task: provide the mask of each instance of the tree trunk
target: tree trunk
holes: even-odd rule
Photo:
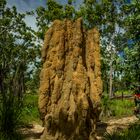
[[[109,97],[111,98],[113,96],[112,91],[113,82],[112,79],[113,70],[112,63],[113,61],[111,56],[110,67],[110,72],[109,85]],[[111,55],[112,57],[112,54]]]

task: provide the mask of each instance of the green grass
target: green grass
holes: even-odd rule
[[[104,98],[102,100],[102,111],[103,109],[101,117],[103,119],[108,119],[110,117],[114,117],[119,118],[125,116],[129,116],[133,115],[134,105],[135,107],[134,102],[135,101],[126,99],[122,100],[114,99],[109,99],[108,96],[104,96]]]
[[[104,137],[104,140],[140,140],[140,124],[138,123],[136,124],[134,124],[129,127],[131,128],[128,128],[128,129],[121,132],[115,132],[112,134],[110,134],[106,133]]]
[[[111,117],[117,117],[119,118],[125,116],[129,116],[133,115],[134,103],[134,102],[135,101],[126,99],[122,100],[119,100],[115,99],[111,100],[107,97],[105,97],[103,101],[102,99],[102,109],[106,111],[103,115],[105,115],[102,117],[106,118]],[[21,120],[25,123],[29,124],[34,122],[41,123],[40,118],[38,110],[38,95],[36,94],[26,94],[24,101],[24,106],[21,117]],[[106,112],[109,112],[109,114],[108,116]]]
[[[114,94],[117,96],[122,95],[123,92],[123,95],[131,95],[135,92],[132,90],[118,90],[120,91],[116,91]]]
[[[36,94],[26,94],[23,102],[24,105],[23,106],[22,111],[17,121],[14,120],[15,124],[13,127],[11,120],[8,127],[9,128],[10,126],[15,129],[14,130],[12,133],[10,130],[10,133],[4,130],[5,131],[0,131],[0,140],[21,140],[23,139],[21,134],[20,134],[18,130],[19,130],[19,129],[22,125],[25,126],[31,124],[35,122],[36,123],[41,123],[38,110],[38,95]],[[11,105],[11,115],[8,109],[8,111],[9,119],[12,114],[15,118],[16,116],[16,114],[13,114],[13,109]],[[2,128],[4,129],[3,126]]]
[[[35,122],[40,123],[38,108],[38,95],[30,94],[26,94],[25,98],[24,99],[24,105],[21,116],[21,121],[24,123],[29,124]]]
[[[113,112],[113,115],[119,117],[124,116],[128,116],[133,115],[134,103],[134,101],[133,100],[129,100],[125,99],[126,100],[112,100],[112,103],[110,104],[110,108]]]

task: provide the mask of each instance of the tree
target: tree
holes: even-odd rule
[[[36,52],[34,48],[35,44],[33,43],[35,38],[33,30],[26,25],[24,20],[25,16],[25,14],[23,14],[17,13],[16,7],[13,7],[10,9],[6,7],[6,1],[4,0],[0,3],[1,10],[0,8],[0,55],[1,53],[0,62],[0,135],[1,133],[3,137],[3,139],[7,139],[14,140],[13,136],[15,132],[16,127],[19,120],[19,116],[21,115],[21,111],[23,103],[23,97],[26,89],[25,84],[26,79],[27,75],[28,66],[33,63],[35,58],[36,58]]]
[[[38,7],[36,11],[37,15],[37,19],[36,17],[38,29],[37,35],[39,39],[43,40],[44,38],[44,33],[46,32],[53,20],[58,19],[63,19],[64,17],[63,6],[55,1],[53,0],[48,0],[46,4],[46,8],[42,7]]]
[[[124,40],[120,37],[123,36],[123,30],[122,26],[123,20],[123,11],[120,10],[124,3],[122,0],[117,1],[113,0],[105,0],[101,1],[89,0],[85,0],[83,5],[82,12],[84,8],[85,13],[83,17],[85,22],[86,27],[89,28],[98,27],[98,28],[100,31],[101,36],[102,62],[102,77],[104,82],[103,83],[106,90],[107,88],[107,93],[108,91],[111,98],[113,92],[112,91],[114,85],[113,82],[116,74],[115,74],[117,69],[116,68],[116,60],[117,60],[119,56],[117,55],[124,49],[120,47],[123,41]],[[109,79],[107,78],[108,76],[109,78]]]
[[[74,1],[72,0],[68,0],[66,5],[62,5],[56,1],[54,0],[48,0],[46,4],[46,5],[45,9],[44,7],[38,7],[36,11],[37,15],[37,19],[36,17],[38,29],[37,34],[38,38],[42,40],[44,39],[44,34],[48,29],[50,25],[51,25],[54,20],[58,19],[62,20],[66,18],[69,19],[74,19],[75,17],[76,12],[74,7],[73,5]]]
[[[117,0],[104,0],[100,1],[90,0],[84,0],[84,1],[79,8],[75,9],[74,9],[72,1],[70,1],[65,5],[61,5],[57,3],[53,0],[49,0],[52,2],[48,3],[46,9],[45,8],[39,11],[37,11],[38,13],[38,18],[37,16],[39,29],[43,34],[41,35],[44,35],[45,30],[47,30],[53,20],[57,19],[61,19],[68,18],[74,20],[78,18],[78,17],[82,17],[83,19],[84,24],[87,29],[95,27],[99,28],[101,39],[102,67],[102,76],[104,87],[104,91],[105,89],[108,94],[109,92],[110,97],[113,96],[113,91],[111,91],[115,88],[121,88],[122,82],[122,80],[125,86],[125,82],[123,76],[129,77],[128,72],[125,67],[126,62],[125,59],[127,58],[122,55],[125,53],[125,47],[128,47],[128,41],[133,39],[133,43],[138,45],[136,45],[135,46],[135,52],[137,55],[135,63],[135,67],[137,67],[135,72],[138,76],[134,76],[134,73],[132,77],[139,77],[138,66],[139,56],[138,54],[139,50],[138,44],[139,40],[139,25],[138,27],[139,15],[138,13],[139,9],[139,2],[133,0],[130,4],[126,1],[121,0],[115,1]],[[56,10],[61,11],[56,14],[54,14]],[[134,71],[134,66],[131,66],[130,70],[133,69]],[[49,17],[48,19],[50,12],[51,14],[51,20]],[[67,4],[69,8],[67,10]],[[55,7],[59,7],[60,8],[55,8]],[[134,28],[131,27],[136,27]]]
[[[124,77],[127,81],[128,84],[132,83],[135,84],[139,84],[140,80],[140,70],[139,72],[140,66],[140,62],[139,64],[140,56],[139,54],[140,50],[140,28],[139,24],[140,18],[139,14],[140,8],[140,1],[134,0],[130,0],[132,1],[128,4],[124,5],[123,10],[124,10],[125,20],[124,18],[125,24],[125,26],[124,27],[126,31],[125,34],[126,38],[128,38],[128,44],[125,48],[125,71],[126,69]]]

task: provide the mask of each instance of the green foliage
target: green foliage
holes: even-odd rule
[[[123,80],[127,82],[127,83],[138,84],[140,81],[140,70],[139,72],[140,66],[140,62],[139,64],[140,56],[139,54],[140,50],[140,46],[139,48],[140,42],[140,29],[139,22],[140,18],[139,14],[140,6],[140,1],[134,0],[132,0],[130,4],[127,4],[123,6],[124,15],[125,15],[124,21],[124,25],[123,26],[125,30],[126,30],[125,35],[129,41],[129,46],[125,46],[124,53],[125,53],[124,58],[124,70],[123,68],[124,75]]]
[[[124,26],[127,31],[127,36],[131,38],[131,39],[138,40],[140,39],[140,28],[139,24],[140,18],[139,12],[140,8],[140,1],[136,0],[131,0],[131,3],[129,4],[127,4],[123,6],[124,14],[126,15],[125,19],[125,23]]]
[[[119,117],[117,118],[124,116],[128,116],[133,115],[134,105],[135,107],[134,102],[133,100],[129,100],[125,99],[124,100],[114,99],[110,100],[109,96],[106,95],[102,97],[102,111],[100,117],[103,119],[105,119],[109,117]]]
[[[134,105],[134,101],[123,99],[125,100],[113,100],[111,105],[110,103],[110,107],[113,111],[113,116],[121,117],[122,116],[128,116],[133,115]]]
[[[125,53],[124,58],[125,59],[124,72],[123,80],[127,82],[128,84],[131,83],[131,85],[138,84],[140,80],[140,74],[139,70],[140,66],[139,62],[140,58],[139,53],[140,49],[139,51],[139,45],[137,43],[133,43],[133,47],[132,45],[131,48],[126,47],[124,50]]]
[[[46,4],[46,9],[43,7],[38,7],[36,11],[37,15],[36,21],[37,19],[37,25],[39,29],[37,33],[38,38],[42,40],[44,39],[44,35],[45,31],[49,28],[48,27],[51,23],[53,21],[56,19],[63,19],[64,17],[63,6],[55,1],[56,0],[48,0]]]
[[[37,122],[40,123],[38,108],[38,95],[32,94],[26,94],[24,99],[24,103],[21,116],[21,122],[25,124],[29,124],[33,122]]]
[[[39,86],[39,79],[40,81],[39,76],[41,69],[41,63],[38,64],[40,65],[37,65],[34,71],[33,71],[31,76],[27,79],[25,84],[26,88],[26,92],[29,93],[33,94],[33,92],[36,96]]]
[[[28,77],[29,76],[27,72],[29,64],[33,64],[34,60],[36,57],[36,52],[34,48],[33,47],[35,39],[33,30],[26,25],[25,22],[24,17],[25,19],[25,14],[21,14],[17,12],[16,7],[12,7],[11,9],[6,7],[6,1],[4,0],[0,3],[1,4],[0,15],[1,16],[0,21],[0,55],[1,53],[0,62],[0,128],[1,136],[7,140],[12,138],[16,133],[16,129],[19,123],[21,112],[23,105],[23,99],[26,88],[25,83]]]
[[[38,38],[42,40],[44,39],[44,34],[48,29],[50,25],[51,25],[53,21],[57,19],[62,20],[66,18],[69,19],[74,19],[75,17],[75,9],[73,5],[71,4],[73,4],[73,0],[68,0],[67,4],[66,5],[62,5],[57,2],[58,1],[52,0],[48,0],[46,4],[46,8],[42,7],[37,8],[36,12],[37,16],[36,21],[37,19],[37,25],[39,29],[36,34],[37,34]]]
[[[110,117],[112,114],[112,110],[110,106],[112,103],[112,102],[109,98],[109,96],[105,96],[103,95],[101,103],[102,103],[102,111],[100,116],[103,118]]]
[[[134,93],[134,91],[132,90],[118,90],[120,91],[116,91],[114,94],[117,96],[121,96],[122,94],[125,95],[133,95]]]
[[[67,4],[65,7],[65,16],[64,17],[68,19],[73,19],[75,13],[75,9],[74,8],[71,4]]]
[[[92,0],[84,0],[82,4],[77,8],[73,7],[74,0],[68,0],[67,4],[63,5],[59,4],[56,0],[49,0],[47,3],[46,8],[41,7],[37,9],[37,25],[39,29],[37,33],[39,39],[44,40],[44,34],[54,20],[57,19],[63,20],[65,18],[74,20],[82,16],[84,24],[87,29],[95,27],[99,29],[101,37],[101,58],[102,70],[103,88],[105,92],[110,92],[110,96],[113,94],[112,89],[114,88],[118,90],[125,90],[130,86],[127,84],[138,82],[140,81],[139,64],[139,59],[140,61],[139,54],[140,50],[139,43],[139,25],[138,27],[139,19],[139,1],[132,0],[130,3],[122,0],[117,1],[115,0],[104,0],[100,1]],[[132,47],[128,49],[129,43],[128,45],[128,40],[131,40],[134,39],[133,42]]]
[[[105,92],[109,93],[109,82],[112,76],[113,87],[119,91],[119,92],[115,94],[119,94],[120,90],[124,90],[130,88],[132,84],[139,83],[140,79],[140,62],[139,64],[140,57],[139,53],[140,49],[139,45],[140,35],[139,17],[140,3],[138,0],[132,0],[129,4],[122,0],[104,0],[100,1],[92,0],[85,0],[78,9],[73,6],[75,0],[68,0],[66,5],[62,5],[54,0],[48,0],[45,8],[43,7],[38,7],[36,11],[37,16],[36,20],[37,20],[38,31],[35,33],[31,28],[27,27],[26,23],[24,22],[25,14],[21,14],[17,12],[16,7],[10,9],[5,7],[7,1],[3,0],[0,4],[0,52],[1,56],[0,59],[0,107],[1,111],[0,115],[1,129],[10,122],[14,129],[18,121],[21,111],[21,107],[23,107],[23,99],[25,90],[26,88],[28,93],[36,93],[36,88],[38,88],[40,67],[41,66],[40,59],[40,55],[38,46],[34,44],[37,35],[41,45],[44,38],[44,34],[48,29],[54,20],[58,19],[62,20],[66,18],[74,20],[82,16],[86,29],[96,27],[99,29],[101,37],[101,49],[102,75],[104,91]],[[113,116],[132,115],[133,102],[129,101],[110,100],[108,96],[105,96],[102,100],[103,112],[103,116]],[[27,95],[25,101],[23,111],[21,116],[23,120],[30,122],[30,119],[37,120],[38,115],[37,106],[37,97],[32,95]],[[131,39],[131,44],[126,42]],[[12,132],[13,130],[8,130],[8,131]],[[32,69],[36,67],[34,71]],[[112,68],[112,72],[109,70]],[[9,117],[9,119],[5,119]]]

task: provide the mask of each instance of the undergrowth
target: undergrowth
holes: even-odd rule
[[[140,124],[134,124],[132,125],[128,128],[129,129],[122,131],[124,132],[115,132],[111,134],[107,133],[105,134],[104,139],[105,140],[140,140]]]
[[[24,101],[24,106],[22,111],[21,120],[23,123],[28,124],[35,122],[40,123],[38,108],[38,95],[36,94],[26,94]]]
[[[122,100],[114,99],[109,99],[109,97],[108,96],[104,96],[102,99],[102,107],[101,118],[105,119],[111,117],[117,117],[119,118],[125,116],[129,116],[133,115],[134,103],[134,102],[135,101],[126,99]]]

